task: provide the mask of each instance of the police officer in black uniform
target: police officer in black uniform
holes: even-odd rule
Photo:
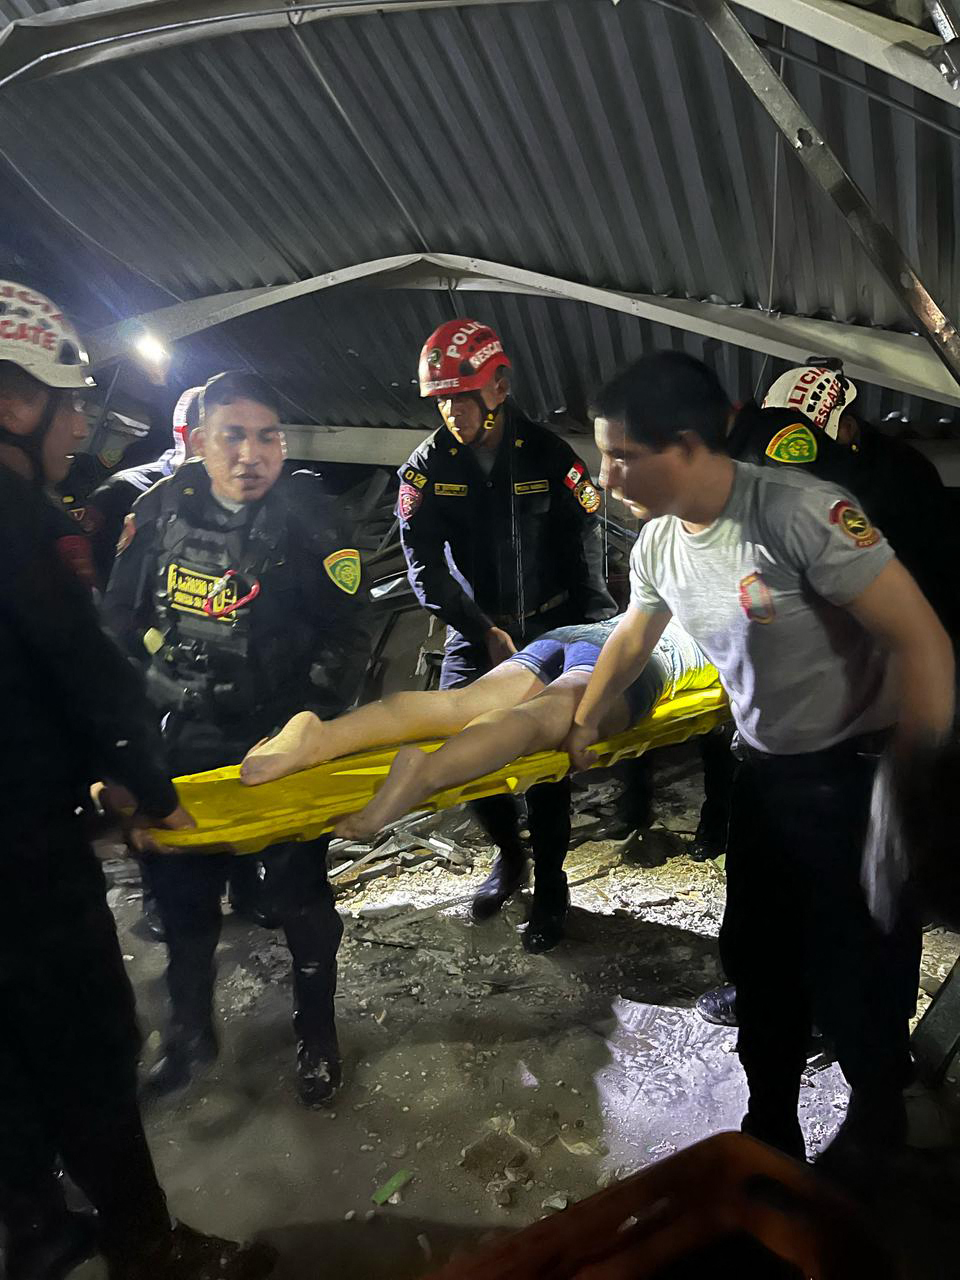
[[[275,394],[258,376],[229,372],[210,380],[200,396],[200,422],[192,443],[203,458],[187,462],[138,500],[126,525],[104,603],[107,622],[133,655],[146,663],[148,688],[163,717],[163,731],[172,771],[177,775],[239,762],[248,749],[305,706],[326,718],[346,710],[359,688],[370,650],[360,562],[316,476],[305,472],[282,475],[284,445]],[[334,1016],[336,953],[343,930],[327,879],[325,839],[274,846],[263,855],[266,895],[286,934],[293,961],[300,1097],[308,1106],[326,1103],[340,1084],[341,1070]],[[166,935],[172,1020],[163,1056],[151,1074],[147,1090],[161,1094],[187,1084],[218,1052],[212,1009],[221,894],[232,859],[213,855],[155,856],[150,873]]]
[[[857,387],[844,374],[840,360],[812,360],[778,378],[767,392],[759,418],[742,412],[731,437],[730,450],[735,457],[768,465],[804,466],[821,479],[840,484],[856,496],[869,519],[880,528],[933,607],[956,646],[960,638],[960,594],[956,569],[960,559],[960,531],[945,487],[933,463],[909,443],[880,431],[856,413]],[[809,440],[790,426],[806,421],[815,429]],[[775,429],[774,412],[782,415],[781,427]]]
[[[421,604],[448,624],[440,688],[456,688],[470,683],[531,639],[553,627],[611,617],[617,610],[604,582],[601,538],[596,513],[601,501],[584,464],[564,441],[523,415],[509,395],[509,361],[496,334],[487,325],[468,319],[445,322],[427,339],[420,356],[420,395],[437,400],[443,423],[401,467],[397,512],[410,582]],[[563,864],[570,838],[570,785],[568,781],[531,788],[526,796],[535,872],[534,901],[523,945],[534,953],[548,950],[562,938],[568,899]],[[473,914],[478,921],[492,917],[525,882],[526,854],[519,837],[516,807],[511,797],[497,796],[474,802],[473,809],[499,852],[491,872],[474,897]]]
[[[844,488],[855,496],[867,516],[882,532],[934,608],[956,647],[960,636],[960,593],[955,569],[960,560],[960,543],[945,487],[932,463],[908,443],[885,435],[853,412],[859,390],[844,374],[841,361],[811,358],[806,364],[787,371],[771,385],[760,408],[754,403],[745,404],[731,423],[726,447],[733,458],[757,465],[790,467]],[[728,985],[705,992],[695,1004],[704,1019],[722,1025],[737,1025],[735,987]]]
[[[140,1044],[131,989],[106,900],[103,874],[89,842],[86,823],[90,784],[105,776],[129,789],[152,826],[188,824],[164,767],[155,719],[138,673],[100,629],[92,600],[89,546],[74,521],[43,492],[66,476],[72,451],[88,433],[78,397],[92,381],[77,335],[54,303],[21,285],[5,281],[0,284],[0,696],[4,711],[0,753],[2,844],[0,848],[0,1220],[6,1236],[0,1264],[9,1280],[58,1280],[97,1248],[107,1257],[109,1280],[252,1280],[269,1272],[273,1258],[171,1225],[136,1107],[136,1067]],[[98,1224],[68,1212],[56,1171],[58,1160],[97,1210]]]
[[[199,424],[199,397],[203,387],[187,389],[178,399],[172,415],[172,444],[156,460],[141,465],[127,468],[112,474],[90,494],[84,505],[80,525],[90,540],[97,586],[101,593],[105,591],[115,560],[115,553],[126,516],[131,512],[136,501],[155,484],[173,474],[190,455],[190,437]],[[233,913],[264,927],[276,928],[279,923],[264,907],[260,890],[259,860],[252,858],[237,859],[230,869],[228,895]],[[164,941],[164,934],[151,883],[148,862],[141,862],[143,894],[141,923],[136,930],[144,937]]]

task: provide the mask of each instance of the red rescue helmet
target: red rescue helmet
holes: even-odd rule
[[[480,321],[465,318],[449,321],[438,327],[424,343],[419,360],[420,393],[422,397],[443,398],[479,390],[489,382],[498,368],[512,367],[499,338],[492,328]]]

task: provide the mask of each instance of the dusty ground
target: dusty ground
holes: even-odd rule
[[[483,927],[470,923],[467,898],[484,871],[431,860],[366,880],[346,877],[337,901],[346,923],[338,1004],[347,1083],[330,1113],[305,1112],[296,1102],[287,956],[278,936],[226,918],[220,958],[219,999],[225,1050],[214,1072],[182,1100],[149,1113],[150,1139],[174,1213],[197,1226],[233,1236],[265,1235],[282,1250],[278,1279],[400,1280],[427,1273],[456,1247],[468,1247],[493,1228],[517,1229],[712,1131],[737,1127],[745,1102],[732,1031],[705,1025],[690,1008],[697,993],[721,980],[715,941],[723,905],[723,869],[691,862],[682,850],[695,824],[699,780],[689,752],[664,753],[657,798],[662,825],[649,839],[674,856],[654,869],[622,861],[620,847],[608,839],[585,842],[568,859],[573,903],[567,942],[547,957],[530,957],[520,947],[521,903]],[[917,1276],[956,1276],[959,1267],[947,1189],[957,1185],[944,1157],[931,1154],[911,1193],[897,1185],[898,1229],[923,1234],[929,1245],[914,1250]],[[148,1037],[147,1059],[156,1052],[163,1015],[162,948],[130,934],[140,909],[134,871],[116,862],[111,893]],[[812,1060],[802,1093],[802,1118],[811,1152],[827,1143],[843,1116],[847,1092],[836,1066]],[[940,932],[927,935],[924,987],[932,991],[960,952],[960,938]],[[400,1169],[413,1174],[396,1203],[374,1210],[371,1194]],[[951,1120],[924,1098],[921,1120],[929,1141],[947,1133]]]

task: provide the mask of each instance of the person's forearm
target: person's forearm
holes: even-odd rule
[[[897,742],[903,746],[944,741],[953,723],[955,690],[955,666],[952,644],[942,627],[933,628],[917,642],[894,654],[898,684]]]
[[[640,674],[669,619],[669,613],[647,617],[644,623],[631,623],[629,614],[621,621],[602,649],[589,684],[575,715],[575,725],[597,728],[605,711],[613,700],[622,694]]]

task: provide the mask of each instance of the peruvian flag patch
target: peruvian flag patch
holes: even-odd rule
[[[583,465],[578,462],[569,469],[564,478],[564,484],[571,490],[575,490],[585,473],[585,469]]]

